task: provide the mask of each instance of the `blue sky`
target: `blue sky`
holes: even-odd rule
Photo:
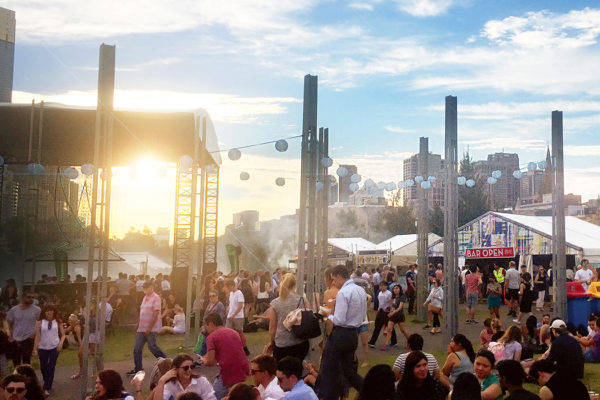
[[[590,1],[478,1],[474,0],[254,1],[244,0],[208,1],[23,1],[7,0],[0,5],[17,11],[17,39],[15,69],[15,101],[30,101],[31,97],[73,104],[94,104],[99,43],[117,44],[116,105],[121,107],[165,109],[205,107],[211,114],[223,149],[296,135],[301,130],[303,74],[319,75],[319,126],[330,127],[332,157],[337,161],[357,164],[360,173],[377,181],[402,181],[402,160],[418,150],[418,137],[428,136],[432,152],[443,152],[444,96],[458,95],[459,151],[469,147],[475,160],[497,151],[518,152],[522,164],[543,159],[550,140],[550,111],[564,110],[566,189],[591,199],[600,193],[600,82],[597,78],[600,67],[600,4]],[[220,226],[231,222],[231,213],[251,208],[259,209],[264,219],[292,212],[298,206],[299,142],[293,139],[287,153],[276,153],[271,145],[244,151],[240,161],[223,161]],[[173,218],[168,212],[145,212],[158,217],[124,217],[116,226],[117,231],[132,225],[169,225]],[[137,190],[159,190],[165,198],[154,202],[158,210],[168,209],[172,202],[170,181],[162,186]],[[115,188],[116,204],[128,210],[139,196],[128,192]],[[289,182],[281,189],[273,184],[276,177],[285,176]],[[248,171],[252,178],[245,183],[238,179],[240,171]]]

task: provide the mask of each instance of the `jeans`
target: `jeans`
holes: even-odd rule
[[[584,354],[584,356],[585,362],[592,363],[599,363],[600,361],[593,358],[592,354],[592,350],[587,350]]]
[[[379,310],[376,315],[375,321],[375,325],[374,330],[368,344],[375,345],[380,333],[381,329],[387,327],[388,320],[389,320],[386,312],[382,310]],[[391,346],[397,344],[397,340],[396,336],[395,329],[393,329],[391,339]]]
[[[373,296],[374,304],[374,310],[377,311],[379,307],[378,295],[379,293],[379,285],[377,285],[373,284],[373,288],[374,298]]]
[[[166,359],[166,356],[156,343],[158,332],[151,332],[147,334],[143,332],[136,332],[135,339],[135,344],[133,353],[134,357],[135,370],[138,371],[143,370],[142,361],[142,353],[144,345],[147,341],[148,345],[148,348],[153,355],[157,358],[161,357]]]
[[[43,389],[48,391],[52,389],[52,384],[54,379],[55,369],[57,361],[58,356],[58,352],[57,348],[48,350],[38,349],[38,354],[40,363],[40,367],[43,378]]]
[[[31,364],[31,357],[33,349],[34,342],[34,338],[29,338],[22,341],[15,341],[14,344],[15,345],[13,357],[13,363],[15,367],[21,364]]]
[[[359,392],[363,383],[363,378],[356,371],[354,364],[354,355],[358,342],[358,336],[356,328],[350,328],[334,327],[334,328],[325,346],[322,357],[321,368],[321,377],[322,381],[328,384],[321,385],[320,392],[322,400],[337,400],[342,393],[342,387],[341,376],[345,377],[351,385]]]
[[[217,400],[221,400],[222,398],[226,397],[229,391],[229,387],[225,385],[224,384],[220,375],[218,376],[217,376],[213,384],[213,389],[215,393],[215,398],[216,396]]]

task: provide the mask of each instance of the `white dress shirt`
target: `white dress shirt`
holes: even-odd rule
[[[211,384],[204,376],[196,378],[192,378],[190,384],[184,389],[180,382],[177,380],[168,382],[164,385],[163,396],[163,400],[174,400],[177,395],[185,390],[195,392],[201,396],[202,400],[216,400],[215,393]]]
[[[262,384],[258,386],[258,390],[262,399],[271,399],[278,400],[284,397],[285,393],[278,383],[278,379],[275,375],[271,381],[265,388]]]

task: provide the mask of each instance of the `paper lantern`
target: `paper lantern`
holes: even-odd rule
[[[418,175],[419,176],[415,176],[414,181],[414,182],[419,183],[423,182],[423,180],[424,180],[422,176]]]
[[[406,183],[404,181],[400,181],[399,183],[398,181],[398,188],[402,189],[406,187]]]
[[[284,152],[287,151],[288,147],[288,143],[286,140],[282,139],[275,141],[275,146],[276,150],[280,152]]]
[[[29,164],[28,165],[28,172],[33,175],[44,175],[45,173],[45,168],[43,165],[36,163],[31,163]]]
[[[352,183],[357,183],[361,181],[362,177],[358,174],[355,174],[351,175],[350,179]]]
[[[405,181],[407,187],[411,187],[414,186],[415,182],[414,180],[410,179],[409,179]]]
[[[491,185],[496,184],[497,182],[496,178],[492,177],[488,177],[487,179],[487,183]]]
[[[529,162],[527,166],[527,168],[529,171],[533,171],[536,170],[537,164],[534,162]]]
[[[381,181],[376,184],[377,188],[377,189],[382,190],[386,189],[385,188],[386,183]]]
[[[192,166],[193,162],[193,158],[191,156],[187,155],[184,155],[180,157],[179,162],[179,166],[181,170],[185,171],[189,170]]]
[[[359,190],[359,188],[358,183],[352,183],[349,185],[349,189],[353,192],[355,192]]]
[[[280,187],[285,185],[285,179],[283,177],[279,177],[277,178],[276,178],[275,182],[277,186],[281,186]]]
[[[88,163],[81,165],[81,171],[83,175],[89,176],[93,175],[94,171],[94,167],[92,164]]]
[[[516,179],[521,179],[522,177],[522,172],[519,170],[515,170],[513,173],[513,177]]]
[[[248,172],[241,172],[240,175],[240,179],[244,181],[248,180],[249,178],[250,177]]]
[[[344,177],[348,174],[348,170],[345,167],[341,166],[337,169],[336,174],[340,177]]]
[[[228,158],[233,161],[239,160],[241,157],[241,153],[239,149],[235,148],[234,149],[230,149],[228,152]]]
[[[422,189],[426,190],[431,188],[431,183],[428,181],[422,181],[420,184]]]
[[[498,179],[501,177],[502,173],[500,170],[496,170],[492,172],[492,177],[497,180]]]
[[[384,188],[388,191],[392,191],[396,189],[396,184],[394,182],[390,182],[386,184],[386,188]]]
[[[466,177],[462,176],[459,176],[457,179],[457,184],[460,185],[465,185],[467,181]]]
[[[333,165],[333,161],[332,159],[328,157],[323,157],[321,161],[321,165],[325,168],[331,167]]]
[[[368,189],[373,187],[374,185],[375,187],[375,182],[371,179],[367,179],[364,183],[365,188],[369,188]]]
[[[63,170],[63,175],[67,178],[73,180],[71,179],[75,179],[78,177],[79,173],[76,169],[71,167],[68,167]]]
[[[435,183],[436,181],[436,177],[434,176],[429,176],[427,180],[431,183]]]
[[[548,166],[547,162],[544,160],[545,161],[541,161],[537,164],[539,169],[546,169]]]
[[[476,183],[475,182],[473,179],[470,179],[465,182],[466,186],[470,188],[474,187]]]

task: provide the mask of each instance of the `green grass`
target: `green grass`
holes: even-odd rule
[[[107,337],[104,360],[110,362],[131,360],[135,336],[134,332],[118,332]],[[158,337],[158,344],[166,354],[171,355],[191,350],[195,343],[196,338],[190,339],[190,346],[181,350],[180,346],[184,346],[184,337],[179,335],[167,335]],[[600,364],[594,364],[586,363],[583,381],[589,390],[600,392]],[[404,349],[396,350],[389,352],[383,352],[376,349],[371,349],[369,362],[371,366],[383,363],[391,366],[399,353],[404,352]],[[246,334],[247,342],[254,354],[262,351],[263,345],[269,341],[269,334],[265,331]],[[60,353],[57,366],[77,366],[77,354],[76,349],[67,349]],[[446,358],[446,349],[428,347],[427,336],[425,337],[425,351],[432,353],[436,357],[441,368]],[[407,321],[406,326],[409,332],[423,332],[421,328],[424,322],[417,321],[411,316]],[[487,311],[482,308],[477,311],[476,318],[481,321],[488,317]],[[462,304],[459,313],[459,327],[463,327],[462,322],[465,317],[464,308]],[[476,350],[478,349],[478,337],[472,334],[466,335],[472,339]],[[537,393],[539,386],[532,384],[524,386],[529,390]],[[359,368],[359,373],[364,376],[370,367]],[[152,357],[146,346],[144,350],[144,357]],[[403,346],[405,342],[401,339],[399,344]],[[374,314],[370,316],[370,320],[374,321]],[[36,358],[33,366],[38,367]],[[478,328],[470,327],[471,331]],[[478,329],[483,328],[480,323]]]

